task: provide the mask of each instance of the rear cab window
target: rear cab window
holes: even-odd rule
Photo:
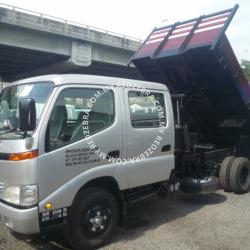
[[[161,126],[166,126],[166,116],[164,96],[162,93],[153,92],[148,96],[138,91],[130,91],[128,92],[129,104],[129,108],[130,114],[131,124],[133,128],[157,128]]]

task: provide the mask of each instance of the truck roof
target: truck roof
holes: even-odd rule
[[[55,85],[76,84],[84,84],[105,85],[111,85],[116,86],[120,83],[124,84],[126,87],[128,82],[134,84],[139,85],[147,89],[166,90],[164,91],[168,90],[167,86],[163,84],[154,82],[149,82],[137,80],[121,78],[102,76],[91,75],[75,74],[61,74],[59,75],[47,75],[34,77],[21,80],[11,83],[11,85],[15,85],[27,83],[40,82],[46,82],[50,81],[55,83]]]

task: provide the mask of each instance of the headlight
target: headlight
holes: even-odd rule
[[[18,186],[11,186],[7,187],[4,191],[3,195],[3,199],[7,202],[18,205],[20,205],[20,187]]]
[[[6,202],[17,205],[22,206],[31,206],[37,204],[38,198],[37,199],[38,195],[37,186],[35,185],[25,185],[23,186],[10,186],[6,188],[3,194],[3,198]]]

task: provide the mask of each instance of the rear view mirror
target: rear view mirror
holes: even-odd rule
[[[31,98],[23,98],[19,100],[19,128],[20,130],[25,132],[29,131],[33,131],[36,127],[36,111],[35,100]]]

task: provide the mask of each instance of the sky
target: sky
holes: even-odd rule
[[[39,1],[33,0],[0,0],[0,2],[46,14],[81,23],[130,36],[144,40],[153,28],[174,23],[180,21],[197,17],[203,14],[208,14],[233,7],[237,2],[240,6],[227,32],[227,35],[239,60],[243,59],[250,60],[250,0],[196,0],[156,0],[152,1],[142,0],[72,0],[68,1],[58,0],[43,0]]]

